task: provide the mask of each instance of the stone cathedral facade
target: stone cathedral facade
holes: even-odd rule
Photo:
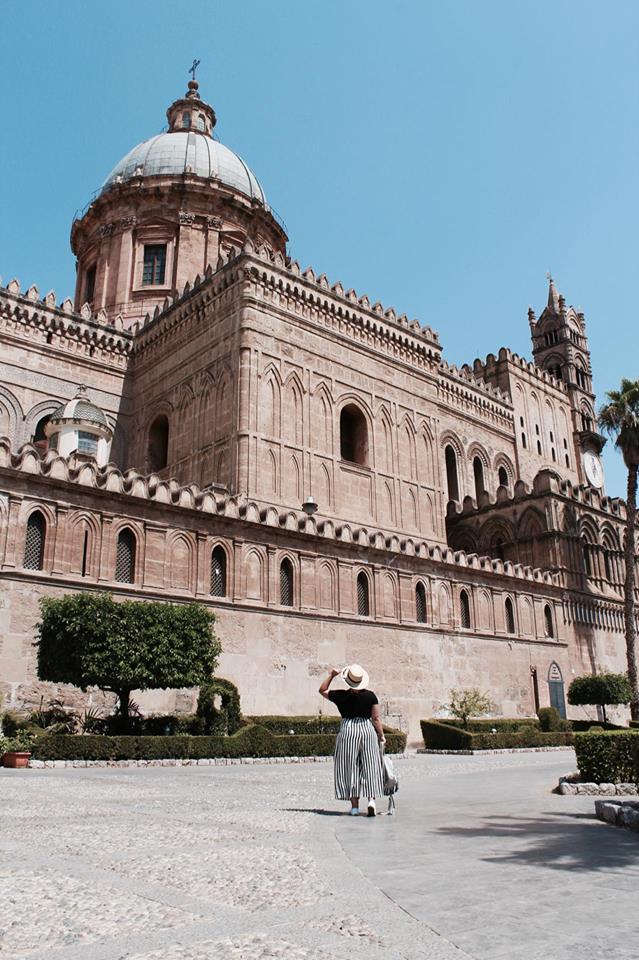
[[[319,709],[318,682],[328,667],[355,660],[366,665],[386,713],[417,736],[419,718],[440,710],[452,687],[480,686],[506,715],[529,715],[550,702],[565,710],[564,682],[585,671],[625,668],[622,605],[624,503],[605,496],[585,321],[551,286],[540,317],[529,311],[533,363],[503,349],[460,369],[445,362],[438,333],[289,258],[285,231],[245,162],[213,137],[216,116],[191,80],[187,94],[168,107],[166,131],[138,145],[118,163],[70,231],[78,278],[73,302],[12,281],[0,289],[1,382],[0,387],[0,688],[9,704],[28,704],[63,691],[37,682],[32,642],[40,597],[78,590],[109,590],[119,597],[199,600],[215,609],[223,650],[219,672],[239,684],[245,713],[311,713]],[[146,710],[191,709],[192,690],[140,694]]]

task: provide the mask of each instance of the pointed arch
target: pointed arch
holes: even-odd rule
[[[316,472],[316,486],[317,490],[315,497],[319,505],[321,511],[327,509],[332,505],[331,482],[329,471],[325,463],[321,462]]]
[[[314,392],[312,398],[312,417],[311,422],[313,437],[313,443],[316,449],[323,453],[333,455],[333,399],[325,383],[320,383]]]
[[[209,592],[211,596],[218,597],[224,597],[228,596],[228,583],[227,572],[229,565],[227,551],[221,543],[217,543],[211,552],[209,576]]]
[[[263,436],[279,439],[280,435],[281,400],[281,383],[279,375],[276,369],[271,367],[263,377],[260,390],[261,395],[260,410],[260,430]]]
[[[328,561],[321,561],[319,567],[318,575],[319,585],[319,607],[324,610],[335,611],[336,607],[336,583],[337,581],[335,567]]]
[[[278,469],[276,457],[274,451],[269,448],[266,452],[265,457],[263,481],[264,485],[264,491],[266,495],[277,495],[278,487]]]
[[[303,404],[304,389],[297,373],[293,371],[286,380],[284,392],[283,419],[282,423],[284,439],[299,446],[303,445],[304,427]]]
[[[399,439],[399,471],[400,475],[406,478],[415,479],[416,475],[416,460],[415,433],[413,425],[408,416],[405,416],[400,426]]]
[[[384,407],[381,412],[378,416],[377,427],[378,444],[377,445],[377,470],[386,473],[393,473],[392,429],[390,419],[388,413]]]
[[[415,618],[417,623],[427,623],[427,602],[426,589],[424,584],[422,581],[418,581],[415,586]]]
[[[357,603],[357,614],[362,617],[370,617],[371,613],[370,590],[370,581],[367,573],[362,570],[357,575],[356,583]]]
[[[135,582],[136,565],[137,557],[137,538],[132,528],[128,526],[124,526],[119,531],[116,543],[116,550],[114,580],[119,583],[127,583],[131,584]]]
[[[185,533],[179,532],[168,535],[166,557],[168,568],[166,580],[170,586],[170,590],[193,592],[194,576],[195,571],[194,566],[195,551],[192,539]]]
[[[42,570],[44,566],[45,545],[47,532],[47,523],[43,512],[35,508],[30,514],[27,521],[24,545],[23,568],[29,570]]]
[[[291,505],[296,505],[301,504],[302,496],[302,489],[301,469],[297,455],[293,454],[289,457],[285,476],[286,490],[287,498]]]
[[[395,525],[395,517],[394,498],[390,482],[384,481],[382,488],[383,498],[383,512],[386,522],[392,525]]]
[[[470,629],[472,625],[470,601],[469,595],[467,589],[461,589],[459,596],[459,611],[460,627],[463,629]]]
[[[506,633],[511,634],[515,634],[516,630],[515,625],[515,615],[513,602],[510,597],[506,597],[504,605],[504,612]]]
[[[98,574],[101,536],[101,524],[93,514],[82,512],[77,512],[70,515],[68,519],[68,530],[69,528],[67,563],[71,572],[83,577],[97,578]]]
[[[424,420],[420,426],[418,442],[418,476],[421,483],[432,486],[434,482],[434,462],[433,439],[429,428]]]
[[[383,576],[383,609],[384,617],[393,619],[397,619],[397,585],[394,576],[387,572]]]
[[[419,528],[417,500],[413,489],[409,487],[405,500],[406,504],[406,516],[405,521],[411,530],[418,530]]]
[[[244,570],[246,587],[245,592],[247,600],[256,600],[261,601],[264,597],[264,561],[260,552],[256,549],[249,549],[245,556]]]

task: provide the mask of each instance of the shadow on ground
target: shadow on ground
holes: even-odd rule
[[[436,833],[465,838],[501,838],[510,840],[506,853],[480,857],[486,862],[542,865],[551,869],[577,871],[602,871],[629,866],[636,866],[639,862],[639,837],[598,821],[593,814],[573,813],[561,813],[545,818],[502,816],[485,817],[476,827],[438,827]],[[512,849],[518,841],[522,842],[518,849]]]

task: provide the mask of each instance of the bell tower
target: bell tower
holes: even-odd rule
[[[592,370],[584,314],[567,305],[563,296],[557,292],[553,279],[549,276],[548,302],[538,321],[533,310],[529,310],[533,357],[536,364],[566,386],[571,404],[575,450],[578,454],[580,481],[602,489],[604,480],[603,469],[599,455],[606,441],[598,432],[595,411],[595,396],[592,386]]]

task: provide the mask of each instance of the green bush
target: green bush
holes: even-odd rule
[[[600,783],[630,782],[634,780],[635,772],[632,750],[639,742],[639,733],[632,731],[602,731],[604,732],[576,733],[575,738],[575,748],[581,781]]]
[[[292,729],[297,734],[337,733],[342,719],[338,716],[326,716],[322,715],[308,716],[258,715],[244,718],[249,723],[256,723],[263,726],[275,735],[288,735]]]
[[[571,727],[574,732],[587,732],[596,728],[598,730],[625,730],[628,728],[608,722],[604,723],[598,720],[573,720],[569,722]]]
[[[639,728],[639,720],[630,720],[628,725],[632,728]]]
[[[547,732],[557,731],[561,729],[561,717],[559,712],[556,707],[551,706],[538,709],[539,726],[542,731]]]
[[[210,735],[234,734],[241,727],[243,722],[241,713],[240,696],[237,687],[229,681],[221,678],[213,678],[211,681],[201,686],[199,694],[196,715],[199,719],[202,727],[201,732]],[[215,699],[219,695],[221,703],[219,710],[215,705]]]
[[[631,752],[633,760],[633,766],[634,772],[633,777],[633,781],[639,783],[639,741],[636,742],[631,745]]]
[[[251,724],[241,728],[231,736],[120,736],[116,737],[93,735],[42,736],[33,744],[33,754],[36,759],[50,760],[186,759],[238,757],[330,756],[334,751],[335,734],[307,734],[291,736],[276,736],[260,724]],[[395,731],[387,736],[387,752],[401,752],[405,749],[406,735]]]
[[[463,750],[506,749],[532,747],[569,745],[573,743],[573,734],[567,731],[553,732],[544,732],[537,729],[531,724],[519,731],[499,731],[494,734],[488,732],[476,733],[462,729],[446,722],[431,720],[421,720],[421,728],[426,749]]]
[[[531,729],[539,729],[539,723],[537,718],[510,718],[472,719],[468,720],[468,726],[464,727],[463,721],[456,718],[448,718],[448,717],[438,722],[461,729],[467,729],[468,732],[475,733],[490,733],[493,728],[500,732],[522,732]]]

